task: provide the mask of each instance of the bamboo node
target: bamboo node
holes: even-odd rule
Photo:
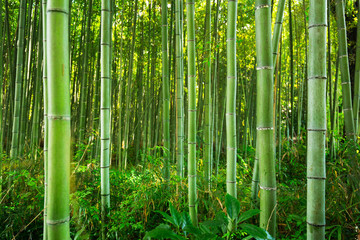
[[[315,227],[324,227],[327,225],[325,224],[314,224],[307,221],[306,220],[307,224],[308,224]]]
[[[236,181],[226,181],[226,183],[236,183]]]
[[[321,180],[326,180],[326,177],[307,177],[307,179]]]
[[[327,27],[327,24],[311,24],[313,25],[309,25],[308,28],[308,29],[316,27]]]
[[[66,217],[68,218],[57,220],[47,220],[47,224],[50,225],[56,225],[65,223],[69,221],[70,219],[70,217]]]
[[[196,175],[188,175],[188,177],[196,177]]]
[[[106,194],[101,194],[102,197],[107,196],[111,195],[110,194],[110,193]]]
[[[236,151],[236,146],[235,148],[231,147],[227,147],[228,150],[231,150]]]
[[[309,77],[308,80],[325,80],[328,78],[325,76],[311,76],[313,77]]]
[[[350,84],[350,82],[342,82],[341,85]]]
[[[341,58],[348,57],[348,55],[347,54],[339,56],[339,60]]]
[[[352,111],[352,108],[343,108],[343,111]]]
[[[265,130],[273,130],[273,127],[257,127],[256,129],[260,131]]]
[[[110,166],[100,166],[100,168],[110,168]]]
[[[47,13],[53,12],[62,13],[68,15],[68,12],[63,9],[57,8],[49,8],[51,9],[47,9]]]
[[[198,110],[194,109],[188,109],[188,112],[196,112]]]
[[[264,66],[260,67],[257,67],[256,70],[271,70],[274,68],[271,66]]]
[[[327,131],[327,129],[313,129],[309,128],[306,130],[311,131]]]
[[[260,189],[266,190],[269,191],[275,191],[278,189],[275,187],[265,187],[260,185]]]
[[[188,144],[196,144],[196,142],[188,142]]]
[[[280,21],[276,21],[278,22],[275,22],[275,24],[282,24],[284,22]]]
[[[262,8],[268,8],[271,6],[267,4],[264,4],[262,5],[255,6],[255,11]]]
[[[71,116],[58,116],[48,115],[48,119],[53,120],[66,120],[70,121],[71,120]]]

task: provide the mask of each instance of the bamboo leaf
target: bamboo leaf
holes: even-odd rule
[[[174,207],[170,202],[170,210],[171,216],[173,220],[174,225],[179,228],[182,224],[183,220],[181,215]]]
[[[240,215],[237,221],[238,223],[241,222],[242,222],[260,213],[260,210],[258,209],[251,209]]]
[[[231,220],[232,220],[236,219],[240,211],[240,203],[237,199],[232,196],[228,194],[227,194],[225,198],[225,203],[227,211],[228,214]]]
[[[252,236],[256,239],[264,239],[269,240],[273,239],[265,230],[261,228],[251,224],[244,224],[246,223],[238,225],[245,231],[245,232]]]

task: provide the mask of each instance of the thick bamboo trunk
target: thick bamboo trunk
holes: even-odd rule
[[[187,27],[188,59],[188,92],[189,96],[188,107],[188,169],[189,195],[189,211],[192,222],[196,227],[198,222],[197,217],[197,210],[196,205],[197,200],[196,179],[196,112],[196,62],[195,58],[196,54],[195,35],[195,11],[194,0],[187,0]]]
[[[70,144],[71,140],[70,109],[70,85],[69,56],[68,27],[69,1],[63,0],[49,0],[47,6],[47,57],[48,79],[48,128],[49,132],[48,139],[48,193],[47,214],[48,240],[58,239],[61,240],[70,239],[70,232],[69,228],[70,212],[69,204],[70,194],[70,157],[71,151]]]
[[[256,42],[257,64],[257,81],[256,85],[257,89],[256,109],[257,129],[257,148],[259,160],[260,192],[260,227],[266,229],[275,239],[276,235],[276,187],[274,150],[273,133],[274,135],[273,122],[273,62],[271,40],[271,4],[270,0],[256,0],[255,5]]]
[[[110,183],[109,179],[110,157],[110,134],[111,118],[110,114],[111,108],[111,7],[110,0],[102,0],[101,5],[101,36],[100,40],[101,48],[101,81],[100,104],[100,128],[101,152],[100,157],[101,179],[101,208],[102,230],[102,240],[106,239],[106,234],[105,225],[108,221],[106,216],[110,207]]]
[[[327,78],[326,73],[326,38],[327,16],[326,11],[327,5],[326,0],[311,0],[309,14],[309,50],[308,79],[307,134],[308,132],[307,141],[307,239],[312,240],[318,240],[325,239],[325,181],[326,177],[325,162],[326,115],[326,84]]]

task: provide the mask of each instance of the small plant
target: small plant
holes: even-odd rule
[[[234,236],[244,236],[246,240],[253,237],[256,239],[273,239],[268,232],[263,229],[251,224],[243,223],[247,220],[261,212],[257,209],[252,209],[240,215],[240,202],[228,193],[225,198],[225,203],[228,216],[223,212],[217,213],[214,219],[205,221],[199,224],[199,226],[194,226],[191,221],[189,214],[187,212],[179,213],[170,202],[170,215],[164,212],[158,211],[164,218],[164,220],[172,225],[172,228],[167,224],[161,224],[151,231],[146,233],[144,240],[157,239],[197,239],[201,240],[220,239],[230,239]],[[237,227],[239,227],[240,231],[236,231]]]

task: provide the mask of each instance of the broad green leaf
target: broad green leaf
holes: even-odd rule
[[[183,222],[181,214],[177,211],[171,203],[170,204],[170,210],[171,216],[176,227],[177,226],[179,229],[182,225],[182,221]]]
[[[159,213],[164,217],[166,221],[174,225],[175,227],[176,225],[174,221],[173,218],[166,213],[161,211],[154,211],[158,213]]]
[[[153,230],[149,232],[147,232],[144,238],[145,239],[147,240],[152,239],[169,239],[184,240],[184,238],[180,236],[179,236],[171,230],[170,226],[165,224],[161,224]]]
[[[255,238],[260,240],[261,239],[269,239],[268,236],[267,232],[263,229],[254,225],[250,224],[244,224],[246,223],[238,225],[244,230],[244,231]]]
[[[260,213],[260,210],[258,209],[251,209],[240,215],[237,221],[239,222],[237,223],[242,222]]]
[[[188,212],[183,212],[182,215],[182,219],[183,219],[182,224],[182,228],[183,230],[186,226],[190,226],[191,225],[192,227],[192,222]]]
[[[232,196],[228,194],[227,193],[225,199],[225,203],[227,211],[227,212],[231,220],[232,220],[236,219],[240,211],[240,203],[237,199]]]

